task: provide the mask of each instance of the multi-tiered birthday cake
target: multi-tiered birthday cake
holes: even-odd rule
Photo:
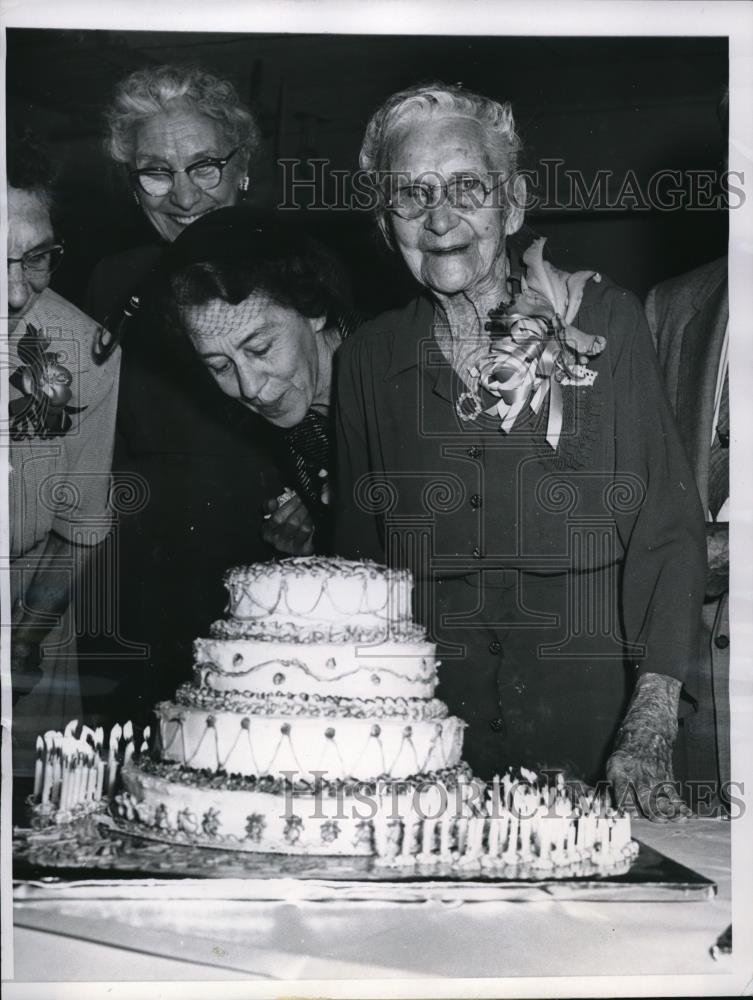
[[[371,802],[388,795],[402,812],[418,785],[436,781],[449,790],[470,776],[461,761],[463,723],[432,696],[437,682],[435,648],[411,619],[411,575],[369,563],[309,558],[237,568],[227,572],[228,617],[211,626],[211,637],[195,641],[194,680],[178,689],[174,700],[158,704],[158,758],[141,755],[122,769],[121,810],[160,837],[186,839],[208,846],[291,853],[373,854],[374,827]]]
[[[84,813],[109,800],[117,824],[140,836],[199,847],[291,854],[377,856],[379,864],[397,868],[485,868],[509,877],[534,877],[555,867],[562,875],[627,865],[634,852],[629,821],[592,795],[570,796],[561,778],[554,786],[541,785],[532,772],[507,773],[489,786],[474,780],[462,759],[463,724],[434,695],[437,679],[435,647],[411,618],[411,575],[366,562],[297,558],[229,570],[224,580],[229,594],[227,617],[211,626],[211,636],[195,641],[193,681],[180,687],[174,699],[155,706],[158,723],[151,746],[143,740],[138,754],[131,724],[112,730],[105,764],[103,733],[85,729],[77,739],[73,722],[65,734],[46,734],[40,745],[34,797],[38,816],[55,821]]]

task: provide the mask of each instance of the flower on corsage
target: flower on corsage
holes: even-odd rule
[[[11,437],[16,440],[33,437],[48,438],[64,435],[72,427],[71,414],[82,412],[86,407],[71,407],[73,377],[69,369],[60,362],[58,353],[48,352],[51,341],[29,322],[25,334],[18,344],[18,356],[25,363],[14,371],[9,380],[11,385],[22,393],[22,398],[10,402]]]
[[[527,272],[521,279],[521,288],[511,301],[490,312],[486,328],[492,335],[492,352],[477,373],[481,384],[501,401],[493,407],[501,418],[501,430],[509,432],[526,405],[537,413],[549,395],[549,411],[546,438],[553,450],[558,446],[563,416],[561,384],[591,385],[597,374],[585,365],[589,358],[599,355],[606,345],[605,337],[589,335],[572,325],[581,303],[585,286],[589,280],[600,281],[602,276],[593,271],[563,272],[543,259],[544,238],[537,238],[522,256]]]

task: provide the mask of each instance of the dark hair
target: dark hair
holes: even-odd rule
[[[344,305],[343,288],[347,283],[337,260],[328,249],[307,234],[272,216],[262,217],[241,205],[217,210],[192,225],[171,244],[164,261],[161,300],[166,321],[173,331],[183,330],[181,311],[187,306],[200,305],[217,298],[235,306],[253,294],[264,294],[281,306],[293,309],[306,317],[326,316],[328,326],[336,323]]]
[[[37,192],[51,202],[55,175],[51,160],[46,149],[28,128],[22,132],[9,127],[6,146],[7,182],[9,186],[20,190]]]

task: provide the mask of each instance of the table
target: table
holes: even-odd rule
[[[17,900],[14,907],[15,937],[15,981],[190,980],[459,977],[669,974],[723,974],[729,969],[711,958],[709,950],[730,922],[730,824],[722,820],[695,819],[678,826],[658,826],[641,820],[634,823],[634,836],[715,881],[719,890],[715,899],[689,902],[579,902],[566,900],[469,902],[451,905],[437,901],[410,903],[206,900],[196,905],[177,900]]]

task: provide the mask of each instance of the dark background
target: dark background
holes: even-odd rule
[[[615,171],[614,190],[629,169],[643,182],[656,170],[722,169],[723,146],[717,106],[728,80],[727,38],[545,38],[321,36],[9,29],[7,33],[7,101],[10,122],[30,126],[50,145],[59,167],[59,228],[67,244],[66,261],[53,282],[59,292],[81,305],[90,269],[105,255],[155,239],[129,194],[121,171],[109,163],[101,149],[102,113],[116,81],[138,67],[166,62],[197,64],[231,80],[258,115],[265,143],[252,182],[254,202],[273,206],[283,199],[281,157],[328,158],[333,169],[354,170],[368,115],[391,93],[415,82],[438,78],[511,101],[526,149],[524,165],[533,167],[543,158],[561,158],[569,170],[581,170],[589,182],[600,168]],[[580,211],[562,208],[531,214],[528,222],[548,239],[552,258],[564,268],[595,267],[643,297],[653,283],[699,265],[727,252],[727,219],[725,211]],[[376,311],[399,303],[410,294],[410,286],[395,258],[382,248],[369,217],[361,212],[307,212],[316,231],[344,253],[361,306]]]

